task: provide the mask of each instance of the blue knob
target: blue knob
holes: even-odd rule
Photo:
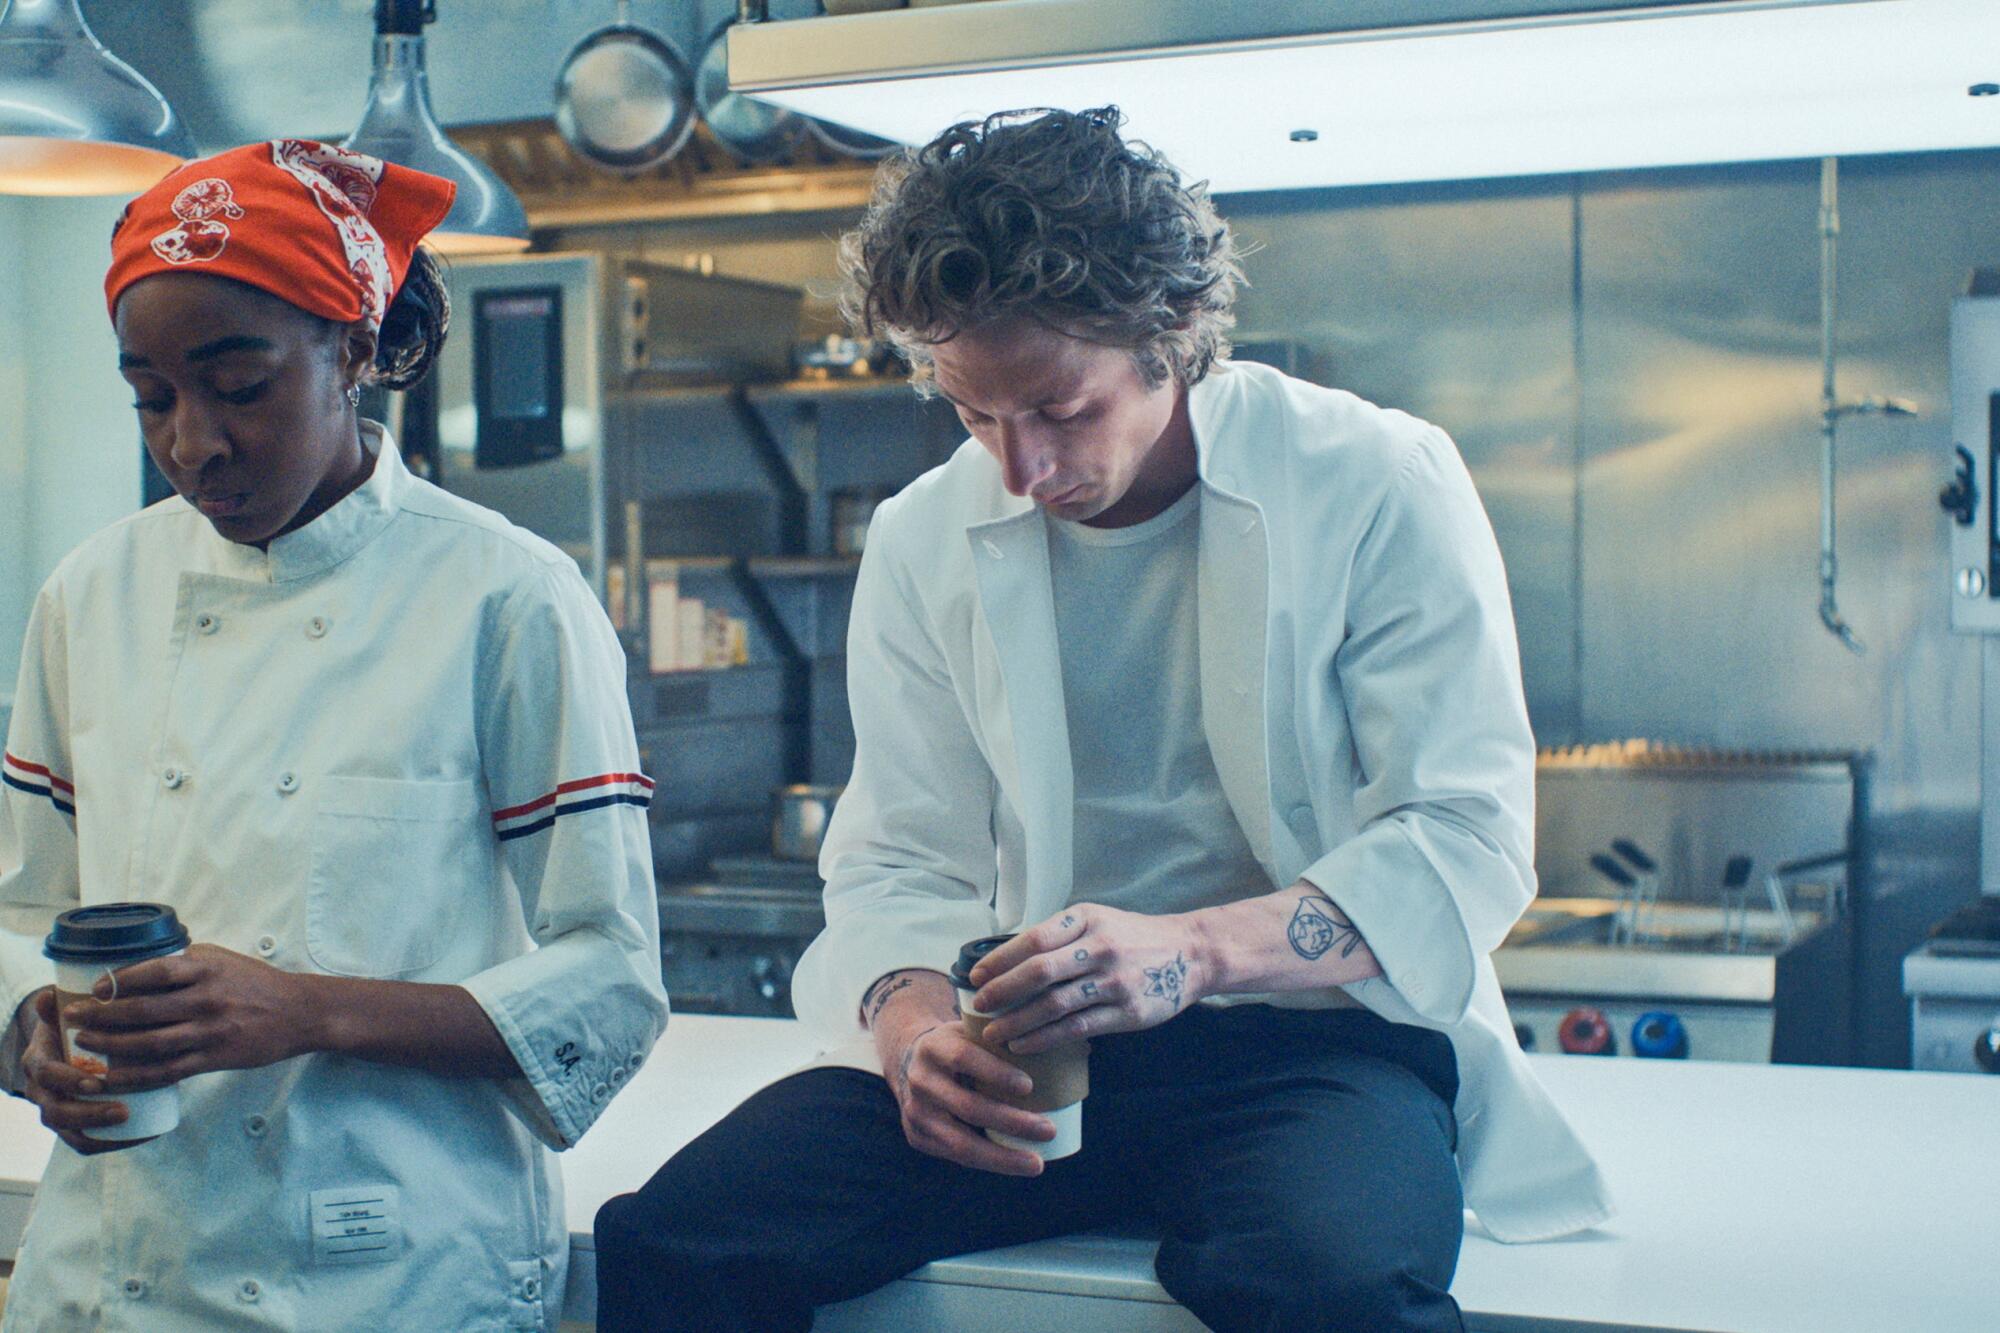
[[[1631,1035],[1634,1056],[1645,1058],[1668,1059],[1688,1059],[1690,1046],[1689,1035],[1682,1020],[1672,1012],[1650,1011],[1641,1015],[1634,1024]]]

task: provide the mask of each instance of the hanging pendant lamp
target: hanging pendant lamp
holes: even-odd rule
[[[431,109],[422,25],[435,20],[434,0],[377,0],[372,76],[367,104],[359,126],[343,147],[450,179],[459,186],[452,210],[427,240],[443,253],[462,254],[519,251],[529,246],[528,220],[517,196],[491,169],[447,138]]]
[[[157,89],[95,39],[75,0],[14,0],[0,16],[0,194],[67,196],[135,193],[148,187],[196,151],[191,137]]]

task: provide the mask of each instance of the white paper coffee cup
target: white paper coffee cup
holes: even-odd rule
[[[119,1102],[127,1108],[128,1119],[120,1124],[81,1130],[86,1137],[108,1141],[126,1141],[156,1137],[177,1128],[180,1115],[180,1098],[177,1084],[148,1091],[79,1095],[78,1100]],[[57,984],[59,1002],[66,1006],[78,998],[89,998],[98,980],[113,970],[102,965],[57,963]],[[61,1037],[66,1059],[72,1066],[96,1074],[108,1073],[117,1064],[113,1058],[93,1051],[76,1040],[76,1030],[64,1016],[61,1020]]]
[[[961,1017],[968,1019],[968,1034],[1006,1062],[1024,1070],[1037,1084],[1037,1091],[1029,1100],[1036,1100],[1044,1084],[1056,1085],[1060,1073],[1070,1074],[1062,1083],[1081,1080],[1087,1091],[1087,1042],[1032,1056],[1021,1056],[983,1042],[980,1033],[985,1021],[997,1016],[980,1011],[973,1003],[974,991],[959,986],[956,990]],[[1073,1101],[1051,1108],[1040,1105],[1022,1106],[1050,1120],[1055,1128],[1055,1138],[1046,1141],[1022,1138],[989,1128],[983,1131],[989,1139],[1003,1146],[1026,1151],[1048,1162],[1073,1155],[1082,1148],[1083,1097]],[[1078,1069],[1071,1062],[1086,1065]]]

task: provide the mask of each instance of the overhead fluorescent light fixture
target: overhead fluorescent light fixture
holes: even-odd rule
[[[731,87],[841,125],[906,142],[923,142],[953,122],[1016,107],[1122,107],[1129,130],[1219,192],[1471,179],[1663,166],[2000,146],[2000,98],[1973,91],[2000,81],[2000,0],[1725,0],[1719,3],[1541,0],[1358,0],[1338,6],[1294,0],[1228,5],[1208,0],[987,0],[981,3],[741,26],[731,39]]]

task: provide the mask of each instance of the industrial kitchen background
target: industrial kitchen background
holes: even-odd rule
[[[1469,462],[1508,558],[1531,713],[1541,745],[1544,893],[1606,904],[1597,932],[1629,931],[1670,953],[1669,903],[1715,911],[1695,932],[1742,958],[1759,930],[1776,1029],[1826,1027],[1806,1057],[1895,1066],[1911,1059],[1899,962],[1931,923],[1978,891],[1979,647],[1950,633],[1947,527],[1937,496],[1951,469],[1948,319],[1974,268],[2000,260],[2000,152],[1844,159],[1838,166],[1838,397],[1907,401],[1915,415],[1855,414],[1839,422],[1838,609],[1867,651],[1851,652],[1821,621],[1822,221],[1828,174],[1820,161],[1226,197],[1222,208],[1253,248],[1239,332],[1255,354],[1446,426]],[[954,424],[878,372],[748,355],[701,305],[721,289],[769,314],[764,347],[784,354],[835,333],[833,240],[859,209],[867,164],[803,137],[772,165],[744,167],[705,131],[641,189],[570,160],[548,124],[552,56],[610,16],[606,3],[483,0],[477,24],[452,9],[431,33],[439,114],[523,194],[539,253],[586,255],[562,270],[459,264],[462,324],[531,359],[547,349],[507,319],[560,326],[560,449],[595,449],[571,545],[616,602],[633,650],[634,704],[662,784],[657,833],[676,988],[685,1006],[780,1011],[797,946],[818,927],[811,866],[771,855],[772,788],[839,784],[845,759],[839,649],[859,511],[950,449]],[[101,37],[151,72],[205,147],[281,132],[345,132],[367,86],[370,5],[361,0],[168,0],[144,6],[85,5]],[[395,406],[415,444],[434,415],[437,470],[533,441],[480,439],[473,339],[457,342],[431,404]],[[1577,793],[1580,768],[1614,784],[1680,754],[1687,800],[1648,803],[1648,823]],[[1546,1050],[1566,1006],[1591,1000],[1624,1042],[1649,1004],[1586,988],[1519,1005]],[[632,14],[693,53],[734,5],[633,4]],[[626,363],[620,350],[636,328],[678,340],[675,366]],[[652,620],[686,601],[702,608],[666,658]],[[1717,793],[1756,813],[1749,831],[1717,832]],[[35,302],[19,275],[0,274],[0,307]],[[1701,1043],[1698,995],[1666,1006]],[[0,232],[27,226],[22,205],[0,203]],[[490,277],[516,301],[479,310]],[[565,293],[556,307],[518,304],[536,288]],[[1548,950],[1580,941],[1559,931],[1523,941]],[[1594,854],[1621,864],[1630,884],[1590,865]],[[1809,864],[1770,894],[1774,871]],[[1732,856],[1753,863],[1729,886]]]

